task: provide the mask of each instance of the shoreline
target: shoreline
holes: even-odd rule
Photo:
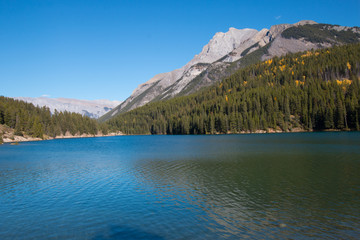
[[[168,135],[166,134],[125,134],[120,131],[116,133],[110,133],[105,135],[103,134],[90,135],[90,134],[75,135],[67,134],[54,137],[48,137],[43,139],[39,138],[36,138],[28,136],[24,137],[25,136],[14,136],[13,135],[14,139],[8,138],[3,138],[3,144],[10,144],[15,145],[22,142],[31,142],[44,141],[62,139],[90,138],[101,137],[124,136],[135,136]],[[299,129],[294,129],[293,131],[289,131],[275,130],[272,129],[268,131],[264,130],[257,130],[253,132],[248,131],[244,131],[236,133],[230,133],[232,132],[225,133],[203,134],[186,134],[189,135],[195,135],[193,136],[200,135],[233,135],[240,134],[238,135],[247,134],[267,134],[290,133],[300,133],[323,132],[345,132],[356,131],[358,130],[342,129],[344,130],[334,129],[328,129],[319,131]]]
[[[3,144],[7,144],[6,143],[15,145],[14,144],[22,142],[31,142],[44,141],[60,139],[65,139],[84,138],[89,138],[102,137],[121,136],[126,135],[118,131],[118,133],[110,133],[105,135],[103,134],[89,135],[91,134],[73,135],[69,135],[69,134],[57,136],[55,137],[47,137],[43,139],[39,138],[36,138],[28,136],[13,136],[14,139],[8,138],[4,138],[3,136]]]

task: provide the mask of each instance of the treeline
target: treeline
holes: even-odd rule
[[[252,65],[238,71],[220,83],[189,96],[149,104],[112,118],[107,123],[111,129],[121,131],[127,134],[204,134],[227,133],[254,132],[258,130],[268,131],[272,130],[291,131],[295,128],[306,130],[344,129],[359,130],[360,92],[359,82],[360,70],[360,44],[333,47],[333,48],[287,55],[281,58],[276,58]]]
[[[33,104],[22,101],[0,96],[0,124],[5,125],[13,129],[14,129],[14,134],[20,136],[27,135],[38,138],[55,137],[60,135],[64,135],[68,132],[73,135],[78,134],[89,134],[94,135],[101,131],[105,134],[107,133],[107,125],[101,125],[95,120],[81,115],[81,114],[66,112],[56,112],[52,115],[48,107],[35,107]]]

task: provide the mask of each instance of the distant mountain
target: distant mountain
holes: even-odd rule
[[[240,29],[230,28],[228,32],[224,33],[220,32],[215,34],[208,44],[203,47],[202,51],[183,67],[167,73],[158,74],[145,83],[138,86],[133,92],[131,96],[118,106],[100,118],[100,120],[105,121],[116,115],[144,105],[148,103],[172,98],[176,96],[188,95],[197,91],[202,88],[213,84],[229,76],[237,70],[250,64],[277,56],[314,49],[324,48],[342,44],[360,42],[360,28],[356,27],[346,27],[334,25],[323,24],[319,24],[313,21],[304,20],[294,24],[283,24],[272,26],[269,30],[264,28],[260,31],[253,29]]]
[[[100,123],[96,120],[80,114],[71,112],[56,112],[52,114],[48,108],[36,106],[21,100],[0,96],[0,145],[4,142],[36,141],[38,140],[60,138],[107,136],[112,136],[122,134],[119,132],[109,132],[108,125]]]
[[[36,98],[26,97],[16,97],[15,99],[24,101],[35,105],[40,107],[47,106],[53,114],[56,109],[59,112],[63,112],[65,111],[77,113],[93,118],[98,118],[108,112],[121,103],[121,101],[99,100],[83,100],[63,98],[56,98],[40,97]]]

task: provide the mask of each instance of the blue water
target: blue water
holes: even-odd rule
[[[241,239],[245,238],[258,239],[360,239],[360,134],[356,132],[339,133],[310,133],[207,136],[127,136],[58,140],[22,143],[15,145],[4,144],[0,148],[0,239]]]

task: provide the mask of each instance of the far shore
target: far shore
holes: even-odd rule
[[[103,137],[120,136],[148,136],[153,134],[125,134],[119,131],[115,133],[103,134],[99,133],[95,135],[88,134],[84,134],[80,135],[81,134],[72,135],[68,132],[64,135],[56,136],[55,138],[46,136],[44,139],[31,137],[32,136],[17,136],[15,135],[11,137],[3,137],[3,143],[11,143],[11,144],[23,142],[29,142],[42,141],[59,139],[63,139],[86,138]],[[353,131],[349,129],[338,130],[340,129],[329,129],[318,131],[311,130],[307,130],[300,128],[295,128],[290,131],[285,131],[277,129],[269,129],[268,131],[262,130],[257,130],[253,132],[248,131],[244,131],[235,133],[230,132],[226,133],[203,134],[197,134],[199,135],[219,135],[252,134],[262,134],[285,133],[297,133],[320,132],[332,132],[349,131]],[[154,134],[157,135],[167,135],[165,134]],[[193,135],[192,133],[188,135]]]
[[[41,141],[59,139],[63,139],[82,138],[87,138],[100,137],[104,137],[119,136],[124,135],[123,133],[119,132],[115,133],[103,134],[90,135],[92,134],[85,134],[79,135],[81,134],[72,135],[68,133],[67,134],[54,137],[45,137],[44,139],[40,138],[36,138],[29,136],[15,136],[17,135],[10,137],[3,137],[3,143],[11,143],[28,142]]]

